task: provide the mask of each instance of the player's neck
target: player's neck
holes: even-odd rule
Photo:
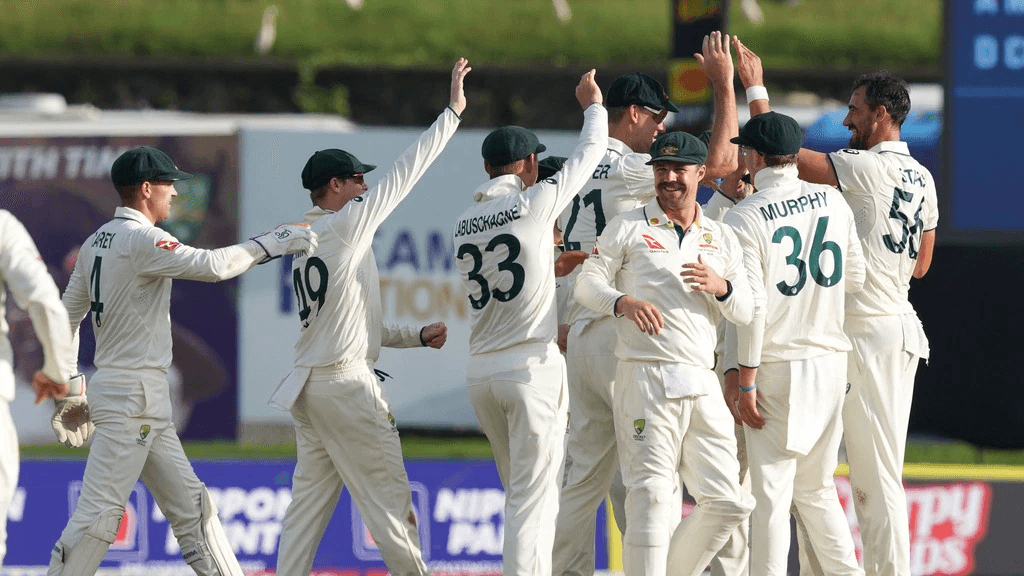
[[[145,202],[138,201],[133,203],[124,204],[124,206],[140,212],[151,224],[156,225],[158,222],[157,218],[153,210],[152,211]]]
[[[865,144],[865,149],[870,149],[883,142],[895,142],[900,141],[901,135],[899,127],[891,127],[889,128],[881,128],[874,132]]]
[[[684,198],[680,200],[678,204],[674,202],[670,203],[660,198],[658,200],[660,206],[670,220],[683,227],[684,230],[688,229],[693,223],[696,217],[696,203],[693,198]]]

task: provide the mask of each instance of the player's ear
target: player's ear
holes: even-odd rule
[[[703,180],[707,172],[706,165],[698,165],[697,176],[698,181],[702,181]]]

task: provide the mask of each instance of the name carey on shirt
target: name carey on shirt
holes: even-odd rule
[[[519,206],[517,205],[508,209],[493,213],[476,216],[460,220],[456,224],[454,236],[457,237],[482,232],[503,226],[520,218],[519,210]]]
[[[795,199],[790,199],[783,201],[773,202],[764,206],[759,207],[759,211],[766,222],[779,218],[797,214],[820,207],[827,206],[827,194],[823,192],[813,192]]]

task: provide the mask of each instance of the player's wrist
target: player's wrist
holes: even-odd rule
[[[618,318],[624,317],[624,313],[619,310],[620,301],[621,303],[626,296],[625,293],[616,299],[613,305],[613,315]]]
[[[419,339],[421,347],[425,347],[427,346],[427,342],[424,338],[424,332],[426,328],[427,327],[424,327],[420,329],[419,334]]]
[[[723,302],[728,299],[731,295],[733,290],[731,282],[725,279],[725,291],[720,295],[716,295],[716,299],[720,302]]]
[[[769,99],[766,87],[762,85],[753,85],[746,88],[745,92],[748,103],[757,100],[763,100],[768,101]]]

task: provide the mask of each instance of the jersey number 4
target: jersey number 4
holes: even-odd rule
[[[479,310],[485,307],[492,296],[500,302],[506,302],[515,298],[521,291],[525,282],[525,268],[516,262],[521,250],[521,245],[518,238],[510,234],[499,234],[491,239],[483,251],[492,252],[500,245],[506,245],[508,252],[507,257],[498,264],[498,270],[511,272],[513,279],[513,284],[506,292],[496,288],[491,291],[487,278],[480,274],[483,263],[483,255],[478,246],[468,243],[461,245],[457,253],[457,258],[461,260],[468,255],[473,258],[473,267],[467,276],[468,280],[480,284],[481,298],[468,297],[473,308]]]
[[[798,272],[798,277],[795,284],[789,284],[784,281],[777,282],[776,286],[781,293],[786,296],[796,296],[803,288],[807,279],[807,268],[810,268],[811,275],[815,283],[823,287],[828,287],[836,285],[842,277],[842,256],[841,249],[838,244],[832,241],[823,241],[827,228],[829,217],[823,216],[818,219],[807,263],[799,257],[802,250],[802,240],[800,232],[791,226],[784,226],[777,229],[772,238],[773,244],[781,244],[784,238],[791,238],[793,245],[792,251],[786,258],[786,264],[796,267]],[[821,270],[820,261],[823,252],[831,252],[834,262],[833,273],[826,277]]]
[[[308,319],[311,312],[310,300],[317,304],[316,317],[323,304],[327,293],[328,283],[328,270],[326,265],[319,257],[309,257],[302,271],[297,267],[293,272],[293,284],[299,307],[299,316],[304,328],[309,325]],[[310,272],[314,268],[317,273],[317,283],[315,287],[311,284],[311,277]]]
[[[90,286],[92,293],[92,299],[90,303],[90,310],[93,314],[94,320],[97,327],[102,325],[101,315],[104,309],[104,306],[100,299],[100,286],[102,257],[96,255],[90,276]]]

